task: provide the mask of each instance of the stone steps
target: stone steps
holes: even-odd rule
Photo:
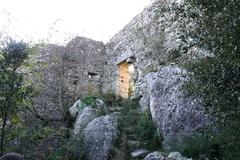
[[[116,154],[112,160],[138,160],[143,158],[148,152],[146,149],[142,148],[141,147],[141,142],[138,137],[136,129],[137,129],[137,124],[139,119],[140,111],[137,109],[131,108],[127,113],[126,111],[126,115],[122,115],[122,117],[121,117],[124,122],[123,128],[121,128],[122,135],[121,142],[121,146],[118,150]],[[121,107],[113,107],[109,108],[110,113],[111,112],[119,111],[120,113],[123,108]]]

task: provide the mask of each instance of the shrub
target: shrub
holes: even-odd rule
[[[240,144],[239,137],[233,136],[235,135],[239,135],[239,130],[237,130],[230,128],[224,129],[220,131],[206,130],[202,132],[196,132],[192,137],[184,138],[183,138],[181,142],[177,144],[173,144],[171,150],[176,150],[180,151],[183,155],[196,159],[206,158],[213,159],[217,159],[222,160],[220,159],[229,160],[238,160],[240,156],[240,150],[239,152]]]
[[[103,100],[107,106],[114,106],[119,104],[119,101],[121,101],[121,98],[116,96],[117,95],[112,92],[112,91],[108,91],[108,92],[102,95],[101,94],[101,99],[103,99]]]

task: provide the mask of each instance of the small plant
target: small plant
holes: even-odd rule
[[[83,98],[82,101],[86,106],[90,106],[95,107],[96,105],[96,100],[97,98],[93,96],[87,96]]]
[[[120,100],[121,100],[120,97],[117,97],[116,94],[115,95],[112,91],[108,91],[108,92],[102,95],[101,98],[102,100],[103,98],[104,103],[108,106],[113,106],[118,105]]]

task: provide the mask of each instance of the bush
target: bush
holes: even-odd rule
[[[198,132],[193,135],[192,137],[184,138],[183,138],[181,142],[177,144],[173,144],[171,150],[175,151],[176,150],[181,152],[184,156],[189,157],[196,159],[207,158],[211,159],[215,159],[222,160],[220,159],[229,160],[238,160],[240,156],[240,150],[239,152],[240,144],[240,138],[233,135],[239,135],[240,130],[235,130],[231,128],[226,129],[226,127],[224,130],[218,131],[206,130],[202,132]]]
[[[72,160],[85,159],[85,150],[83,140],[82,138],[76,139],[69,138],[69,132],[64,128],[55,129],[48,127],[35,126],[34,128],[28,128],[26,127],[18,128],[18,130],[12,131],[12,134],[18,135],[17,137],[10,140],[6,148],[7,152],[15,152],[20,153],[24,156],[26,160],[38,159],[55,160],[66,160],[64,159]],[[12,136],[15,137],[17,136]]]
[[[121,101],[121,98],[116,96],[117,95],[112,92],[112,91],[108,91],[108,92],[102,95],[101,98],[102,100],[103,98],[103,100],[107,106],[112,106],[119,105],[119,101]]]

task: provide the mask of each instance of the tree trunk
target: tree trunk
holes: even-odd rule
[[[2,125],[1,134],[0,149],[0,155],[1,157],[4,153],[4,142],[5,134],[5,130],[7,119],[7,118],[6,114],[5,114]]]

